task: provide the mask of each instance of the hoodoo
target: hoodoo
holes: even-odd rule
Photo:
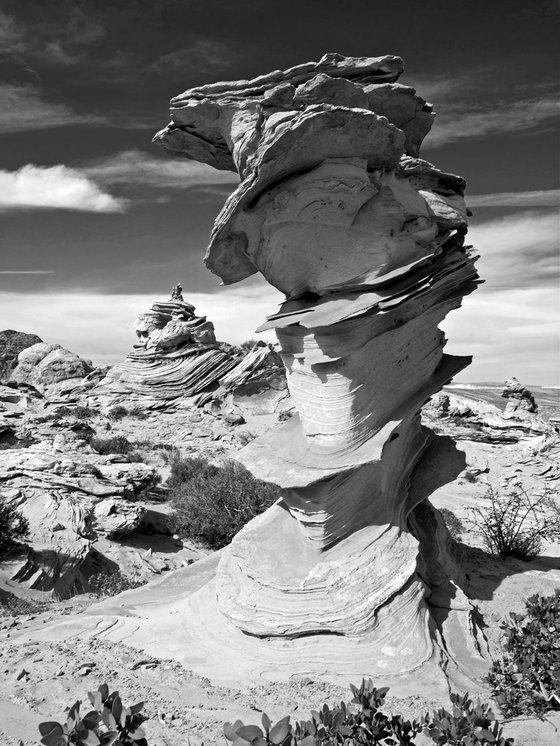
[[[172,657],[215,681],[252,681],[307,676],[356,680],[360,674],[411,687],[410,672],[422,666],[422,685],[447,691],[445,675],[479,672],[482,660],[469,600],[461,590],[463,578],[450,535],[428,496],[465,469],[465,458],[450,437],[438,436],[420,423],[420,407],[472,359],[444,354],[445,337],[437,325],[478,285],[474,252],[465,243],[467,216],[462,177],[442,172],[417,155],[434,117],[431,107],[411,88],[396,82],[404,68],[399,57],[353,58],[329,53],[320,60],[246,81],[213,84],[189,90],[171,100],[171,122],[155,139],[170,153],[240,173],[241,181],[216,220],[204,263],[228,285],[259,272],[286,296],[285,304],[260,327],[275,330],[296,414],[240,451],[237,457],[255,476],[282,488],[282,500],[248,524],[224,551],[146,587],[92,608],[79,627],[165,657]]]
[[[450,605],[449,596],[459,594],[445,571],[456,572],[442,525],[426,500],[432,490],[455,477],[465,463],[451,442],[420,426],[419,410],[426,401],[471,360],[443,354],[445,339],[437,324],[478,284],[473,250],[464,244],[467,225],[464,178],[443,172],[417,155],[433,121],[432,107],[411,88],[396,82],[404,68],[399,57],[354,58],[329,53],[320,60],[251,80],[207,85],[189,90],[171,100],[171,123],[154,138],[169,152],[239,173],[241,181],[216,220],[204,263],[228,285],[259,272],[286,296],[285,304],[260,329],[276,329],[291,395],[299,413],[279,429],[250,443],[238,457],[255,476],[283,487],[283,500],[246,527],[222,556],[215,578],[218,608],[228,621],[246,634],[267,639],[325,635],[362,642],[375,659],[374,668],[392,660],[392,672],[411,670],[431,656],[435,626],[428,605]]]

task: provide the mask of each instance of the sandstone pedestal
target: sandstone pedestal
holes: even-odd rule
[[[437,437],[420,425],[419,410],[471,360],[443,354],[445,339],[437,324],[477,285],[474,252],[463,244],[467,228],[463,179],[418,158],[419,148],[434,119],[431,107],[411,88],[396,82],[404,67],[399,57],[351,58],[330,54],[318,61],[250,80],[194,88],[171,100],[172,122],[155,137],[169,152],[240,173],[241,181],[216,220],[205,262],[227,285],[259,272],[286,296],[286,303],[261,328],[276,329],[290,393],[299,414],[241,451],[238,458],[255,476],[281,486],[283,499],[240,531],[218,560],[162,582],[151,603],[143,592],[123,598],[120,614],[94,624],[95,632],[174,657],[218,680],[303,675],[338,677],[381,676],[388,684],[419,669],[471,672],[483,663],[449,534],[427,501],[431,491],[456,477],[466,464],[449,439]]]

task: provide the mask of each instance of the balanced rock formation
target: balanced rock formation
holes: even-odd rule
[[[30,334],[9,329],[0,331],[0,381],[8,381],[13,370],[17,365],[18,355],[24,350],[31,346],[42,342],[41,338],[34,334]]]
[[[171,100],[171,123],[155,137],[168,152],[240,173],[241,182],[217,217],[204,263],[228,285],[259,272],[287,297],[282,307],[260,329],[275,329],[296,413],[277,429],[252,441],[237,457],[255,476],[281,487],[283,499],[248,524],[219,556],[184,571],[152,591],[161,603],[134,595],[90,612],[115,616],[86,623],[93,631],[167,657],[177,657],[210,678],[321,676],[382,676],[387,683],[428,663],[440,680],[439,663],[446,671],[481,660],[473,640],[469,601],[460,589],[461,570],[455,561],[449,532],[427,499],[433,490],[458,476],[466,462],[450,438],[438,437],[420,423],[420,407],[472,359],[444,355],[445,336],[437,326],[478,285],[474,252],[463,244],[468,225],[463,180],[417,157],[433,118],[431,107],[412,88],[396,83],[404,68],[399,57],[353,58],[329,53],[320,60],[246,81],[213,84],[189,90]]]
[[[443,354],[445,339],[437,325],[476,285],[475,254],[463,245],[468,223],[463,179],[418,158],[419,147],[433,120],[432,108],[410,88],[396,83],[404,68],[399,57],[351,58],[330,54],[318,61],[248,81],[214,84],[188,90],[171,101],[172,123],[155,137],[166,150],[223,169],[237,170],[242,181],[217,218],[204,263],[228,285],[258,271],[287,297],[283,306],[260,329],[276,329],[292,398],[298,412],[282,428],[249,444],[238,457],[257,477],[282,487],[283,501],[250,524],[235,539],[221,559],[216,578],[218,606],[227,619],[246,634],[261,637],[340,636],[368,641],[379,656],[401,654],[400,669],[412,669],[432,654],[426,600],[444,580],[435,548],[439,537],[425,501],[432,487],[458,474],[461,457],[439,465],[436,453],[454,450],[421,427],[419,411],[425,401],[471,361]]]
[[[10,379],[15,382],[31,384],[44,394],[54,395],[68,391],[82,383],[84,378],[94,370],[90,362],[84,360],[74,353],[57,344],[51,344],[40,342],[28,347],[19,353],[17,366],[13,369]]]
[[[138,338],[134,351],[128,354],[126,360],[111,369],[100,386],[114,390],[129,391],[167,401],[182,396],[194,396],[216,383],[236,362],[232,356],[222,350],[216,340],[213,324],[204,317],[195,316],[195,306],[184,301],[181,294],[174,287],[171,300],[153,303],[149,310],[139,314],[134,327]]]
[[[520,418],[527,414],[535,414],[538,409],[534,396],[530,391],[519,382],[517,378],[513,377],[505,382],[505,386],[501,397],[508,399],[503,416],[507,418],[513,417]]]
[[[285,376],[277,355],[269,345],[260,344],[247,351],[216,340],[214,326],[205,316],[197,316],[193,305],[183,299],[181,285],[173,287],[171,300],[154,302],[149,310],[138,315],[135,324],[137,342],[125,361],[113,367],[94,393],[109,391],[113,393],[126,392],[155,400],[156,405],[183,398],[198,406],[212,402],[214,411],[223,414],[234,407],[255,410],[275,411],[287,397]]]

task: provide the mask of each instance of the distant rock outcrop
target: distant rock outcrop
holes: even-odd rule
[[[134,325],[138,339],[134,351],[128,354],[125,361],[114,366],[101,383],[101,387],[116,392],[131,392],[165,401],[198,394],[214,384],[237,363],[235,358],[221,349],[215,337],[213,324],[204,317],[197,316],[193,305],[178,298],[175,288],[171,300],[154,302],[148,311],[140,313]]]
[[[14,369],[17,365],[18,355],[24,350],[38,343],[42,343],[41,338],[36,335],[8,329],[0,332],[0,381],[5,381],[9,379]]]
[[[193,305],[183,299],[181,285],[173,287],[171,300],[154,302],[149,310],[139,314],[135,323],[137,339],[134,351],[128,354],[124,362],[114,366],[97,389],[97,394],[106,391],[114,393],[128,392],[165,403],[182,398],[192,397],[192,403],[201,406],[214,400],[219,404],[223,404],[227,396],[237,388],[244,387],[244,393],[248,392],[247,383],[253,382],[252,392],[256,394],[275,387],[274,374],[282,371],[278,357],[268,345],[258,346],[248,351],[216,341],[214,326],[205,316],[197,316]],[[277,388],[286,390],[285,376],[281,373],[283,385],[279,382]],[[233,406],[230,395],[226,407]],[[269,404],[274,404],[272,395]]]
[[[18,356],[18,362],[11,375],[11,380],[20,383],[31,384],[41,392],[50,395],[67,391],[81,384],[84,378],[94,370],[92,364],[70,351],[57,344],[51,344],[39,342],[23,350]]]
[[[527,414],[535,414],[538,410],[538,406],[532,393],[519,382],[517,378],[513,377],[506,381],[504,389],[502,393],[502,397],[508,399],[506,407],[503,416],[506,418],[520,418]]]

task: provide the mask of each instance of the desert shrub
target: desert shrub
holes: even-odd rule
[[[29,525],[27,520],[13,505],[4,503],[0,501],[0,559],[7,555],[18,543],[27,538],[29,531]]]
[[[506,495],[500,496],[495,488],[489,487],[483,498],[486,504],[468,509],[469,523],[474,526],[482,537],[485,547],[492,553],[504,558],[510,556],[523,560],[533,559],[540,551],[543,540],[560,541],[560,506],[555,500],[552,492],[549,488],[539,495],[530,495],[521,484],[515,484]]]
[[[501,624],[501,628],[504,632],[504,645],[505,655],[499,660],[494,662],[487,678],[492,688],[492,694],[507,717],[523,714],[534,714],[541,715],[552,709],[560,709],[560,589],[556,589],[552,596],[533,595],[526,603],[526,616],[511,612],[508,619]]]
[[[95,437],[91,438],[90,443],[91,447],[98,453],[101,455],[114,454],[129,454],[133,446],[132,445],[125,436],[119,435],[107,438]]]
[[[72,415],[72,411],[69,407],[65,406],[58,406],[48,417],[52,419],[59,419],[64,417],[68,417]]]
[[[474,706],[468,695],[451,694],[452,712],[440,708],[431,717],[427,714],[419,721],[404,720],[401,715],[388,715],[380,709],[383,705],[388,688],[376,689],[371,680],[363,680],[360,687],[351,686],[353,698],[349,704],[342,702],[332,708],[325,704],[320,710],[311,712],[311,719],[298,721],[293,727],[288,715],[273,725],[266,714],[262,714],[262,728],[255,725],[245,725],[240,721],[224,724],[224,734],[227,740],[238,746],[244,746],[248,743],[259,746],[273,745],[290,746],[333,746],[340,744],[345,746],[372,745],[414,746],[414,737],[422,733],[438,745],[450,744],[470,746],[492,744],[496,746],[510,746],[512,739],[503,738],[503,732],[489,706],[479,702]]]
[[[98,596],[113,596],[125,591],[139,587],[144,584],[142,581],[126,576],[120,570],[116,569],[109,572],[99,572],[90,576],[88,582],[90,592]]]
[[[137,419],[144,420],[148,418],[148,413],[138,405],[136,405],[128,410],[128,415]]]
[[[180,534],[202,542],[211,548],[217,549],[228,544],[236,533],[250,520],[274,503],[280,496],[280,491],[276,486],[265,483],[255,478],[238,462],[228,461],[218,465],[209,463],[204,458],[195,457],[183,459],[176,459],[171,462],[171,473],[168,483],[171,501],[175,511],[176,531]]]
[[[465,527],[462,521],[450,510],[446,508],[441,508],[439,511],[452,537],[457,540],[461,540],[461,534],[465,531]]]
[[[476,483],[478,480],[478,475],[473,472],[469,470],[467,470],[463,473],[463,477],[467,482],[472,483]]]
[[[148,746],[142,724],[147,718],[141,712],[144,706],[143,701],[130,707],[124,707],[117,691],[110,694],[108,686],[103,683],[96,692],[89,692],[88,697],[93,708],[81,716],[80,711],[82,703],[79,699],[68,711],[62,724],[55,721],[40,723],[39,728],[42,737],[40,743],[46,746],[68,746],[73,743],[79,746]]]
[[[88,420],[92,418],[100,412],[94,409],[87,406],[77,405],[72,412],[72,415],[78,419],[83,420]]]
[[[264,343],[260,340],[249,339],[241,343],[239,347],[242,351],[247,352],[258,346],[263,346]]]
[[[107,414],[107,418],[113,421],[118,421],[128,414],[127,410],[123,405],[118,405],[108,410]]]

